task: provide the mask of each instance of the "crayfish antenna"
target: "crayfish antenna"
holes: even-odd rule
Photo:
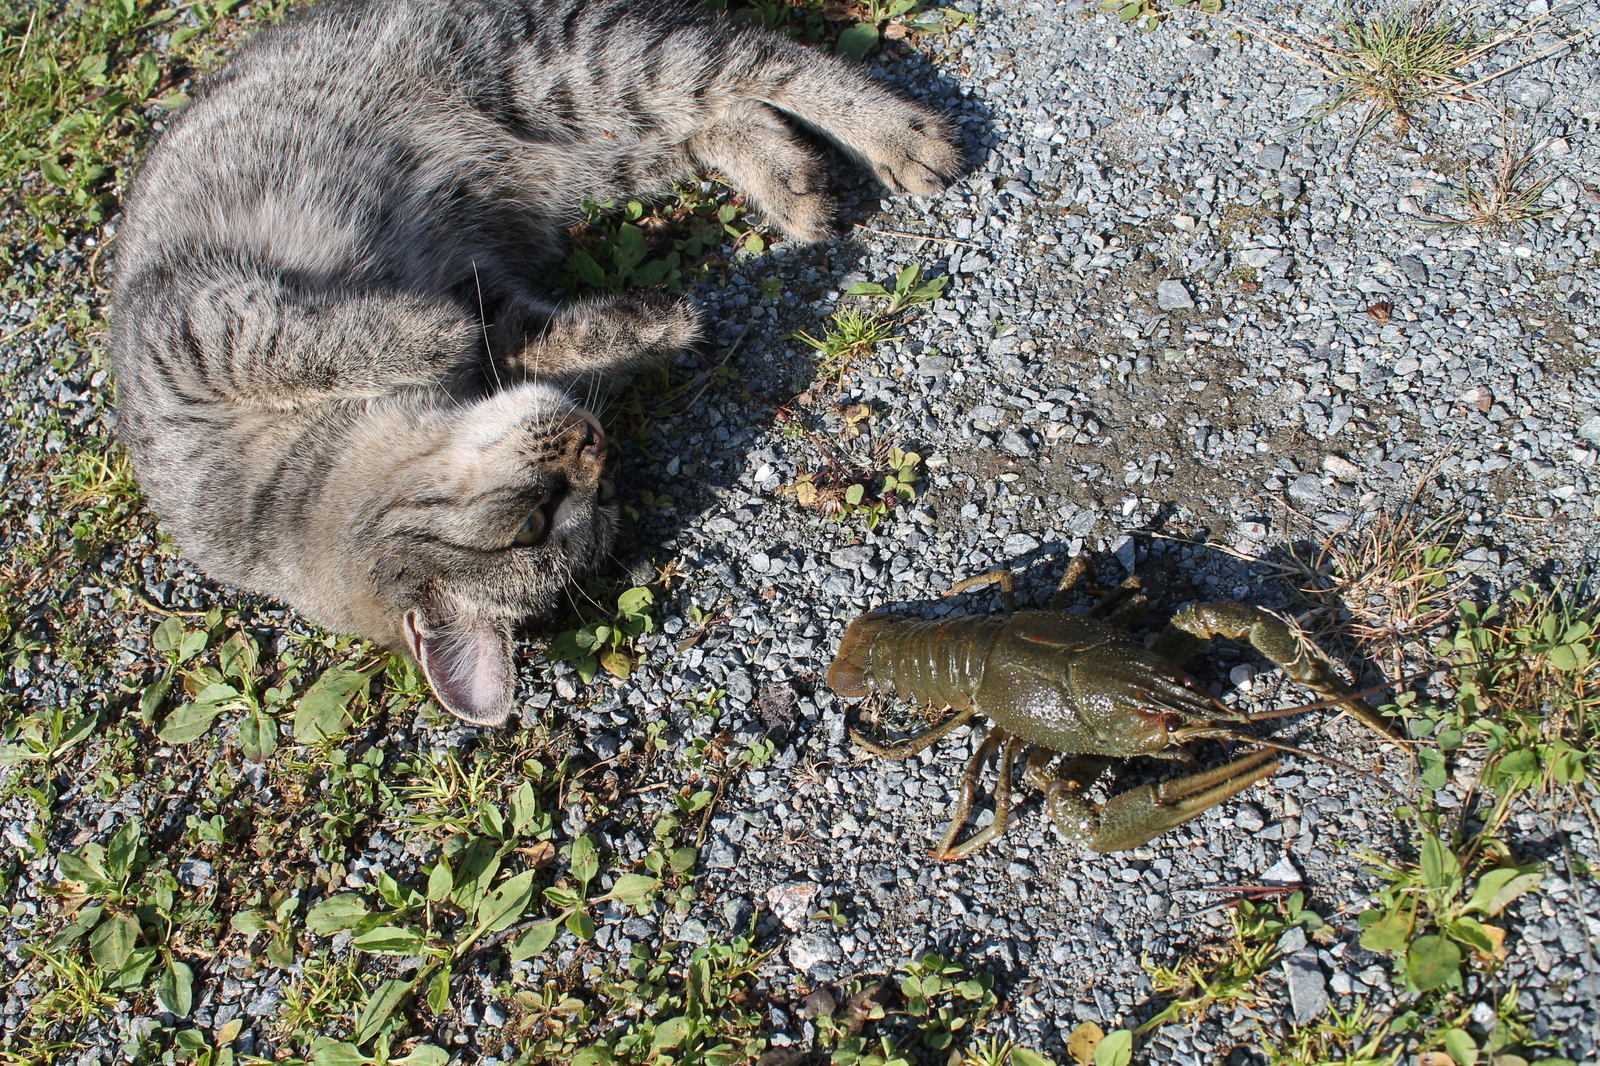
[[[1365,778],[1385,789],[1403,801],[1409,801],[1410,797],[1377,775],[1339,759],[1283,742],[1229,730],[1206,731],[1205,736],[1215,738],[1222,737],[1302,756],[1312,760],[1334,766]]]

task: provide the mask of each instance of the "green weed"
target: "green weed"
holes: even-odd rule
[[[573,229],[573,248],[556,281],[570,290],[582,289],[617,292],[636,287],[662,287],[678,293],[713,269],[712,257],[726,239],[734,241],[736,250],[752,254],[765,250],[765,240],[742,222],[746,211],[742,199],[724,188],[712,197],[702,193],[698,181],[679,182],[672,202],[648,207],[641,202],[629,201],[617,212],[615,202],[582,201],[587,220]]]
[[[949,1056],[984,1027],[998,1005],[990,974],[967,975],[960,966],[931,953],[902,967],[904,975],[893,987],[883,982],[852,982],[847,1003],[816,1015],[818,1049],[830,1053],[832,1066],[911,1066],[925,1055]],[[890,1030],[867,1033],[868,1023],[878,1023],[873,1030]]]
[[[1222,0],[1141,0],[1099,0],[1098,9],[1104,12],[1115,13],[1122,24],[1139,28],[1143,32],[1153,32],[1180,11],[1193,5],[1196,9],[1209,14],[1220,12],[1223,7]]]
[[[1260,978],[1280,957],[1276,943],[1287,930],[1297,925],[1312,933],[1327,927],[1319,915],[1305,907],[1304,893],[1296,892],[1279,909],[1242,900],[1230,916],[1232,928],[1230,939],[1224,944],[1204,946],[1197,952],[1179,960],[1175,966],[1147,961],[1143,964],[1157,993],[1172,998],[1164,1009],[1137,1029],[1142,1034],[1178,1020],[1191,1021],[1202,1017],[1215,1005],[1256,1000]]]
[[[1412,736],[1434,739],[1435,748],[1418,748],[1425,785],[1438,789],[1449,779],[1448,761],[1460,750],[1477,750],[1486,759],[1479,785],[1503,797],[1528,789],[1558,802],[1575,803],[1600,772],[1600,598],[1568,589],[1546,591],[1525,587],[1511,591],[1506,604],[1483,607],[1464,601],[1459,605],[1460,621],[1452,639],[1441,642],[1436,652],[1459,669],[1458,689],[1453,701],[1427,700],[1410,693],[1400,695],[1391,710],[1409,719]]]
[[[618,679],[627,679],[634,666],[634,640],[655,630],[651,611],[655,596],[647,587],[632,587],[616,596],[614,609],[602,609],[591,596],[588,603],[596,606],[580,605],[578,609],[581,623],[577,628],[560,633],[548,646],[546,654],[551,661],[571,663],[585,684],[592,683],[600,668]]]
[[[1491,970],[1505,958],[1505,928],[1489,923],[1514,900],[1537,886],[1543,874],[1537,864],[1513,864],[1507,848],[1490,834],[1492,823],[1457,851],[1431,829],[1422,826],[1419,864],[1393,862],[1368,852],[1369,871],[1389,883],[1372,897],[1373,906],[1360,914],[1362,948],[1395,956],[1395,974],[1411,992],[1461,988],[1463,967],[1470,959]]]
[[[801,471],[794,482],[778,491],[794,496],[799,507],[820,510],[827,517],[839,522],[858,520],[869,529],[875,529],[893,509],[914,500],[921,456],[892,446],[881,457],[880,461],[852,469],[830,466],[817,471]]]

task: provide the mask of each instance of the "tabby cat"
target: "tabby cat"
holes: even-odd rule
[[[649,294],[553,305],[536,295],[582,202],[658,196],[696,168],[718,168],[792,239],[822,241],[834,222],[822,164],[790,124],[821,132],[896,191],[932,194],[959,168],[946,122],[883,89],[845,62],[673,0],[327,0],[252,39],[160,137],[136,180],[117,242],[112,351],[120,392],[120,429],[143,487],[170,531],[212,579],[278,597],[322,624],[410,652],[449,711],[472,724],[500,725],[514,708],[512,625],[551,610],[567,581],[592,569],[610,550],[618,512],[600,424],[571,396],[668,358],[700,336],[691,304]]]

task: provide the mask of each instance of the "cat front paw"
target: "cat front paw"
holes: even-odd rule
[[[900,103],[892,113],[883,114],[878,125],[879,132],[867,149],[868,158],[878,179],[893,192],[929,195],[939,192],[961,172],[964,164],[951,124],[939,115],[918,106]]]

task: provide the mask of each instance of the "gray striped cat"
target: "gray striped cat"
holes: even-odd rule
[[[886,91],[843,62],[673,0],[329,0],[258,36],[201,89],[152,150],[135,184],[117,242],[112,351],[120,392],[120,429],[146,493],[179,543],[213,579],[280,598],[322,624],[410,652],[446,708],[471,723],[500,725],[514,708],[512,625],[551,610],[569,579],[591,570],[610,550],[618,513],[602,430],[572,395],[668,358],[700,335],[692,306],[660,296],[629,296],[552,306],[536,294],[584,200],[656,196],[697,167],[717,167],[791,238],[823,240],[834,222],[821,162],[791,130],[790,119],[831,139],[895,191],[934,193],[959,167],[942,119]]]

